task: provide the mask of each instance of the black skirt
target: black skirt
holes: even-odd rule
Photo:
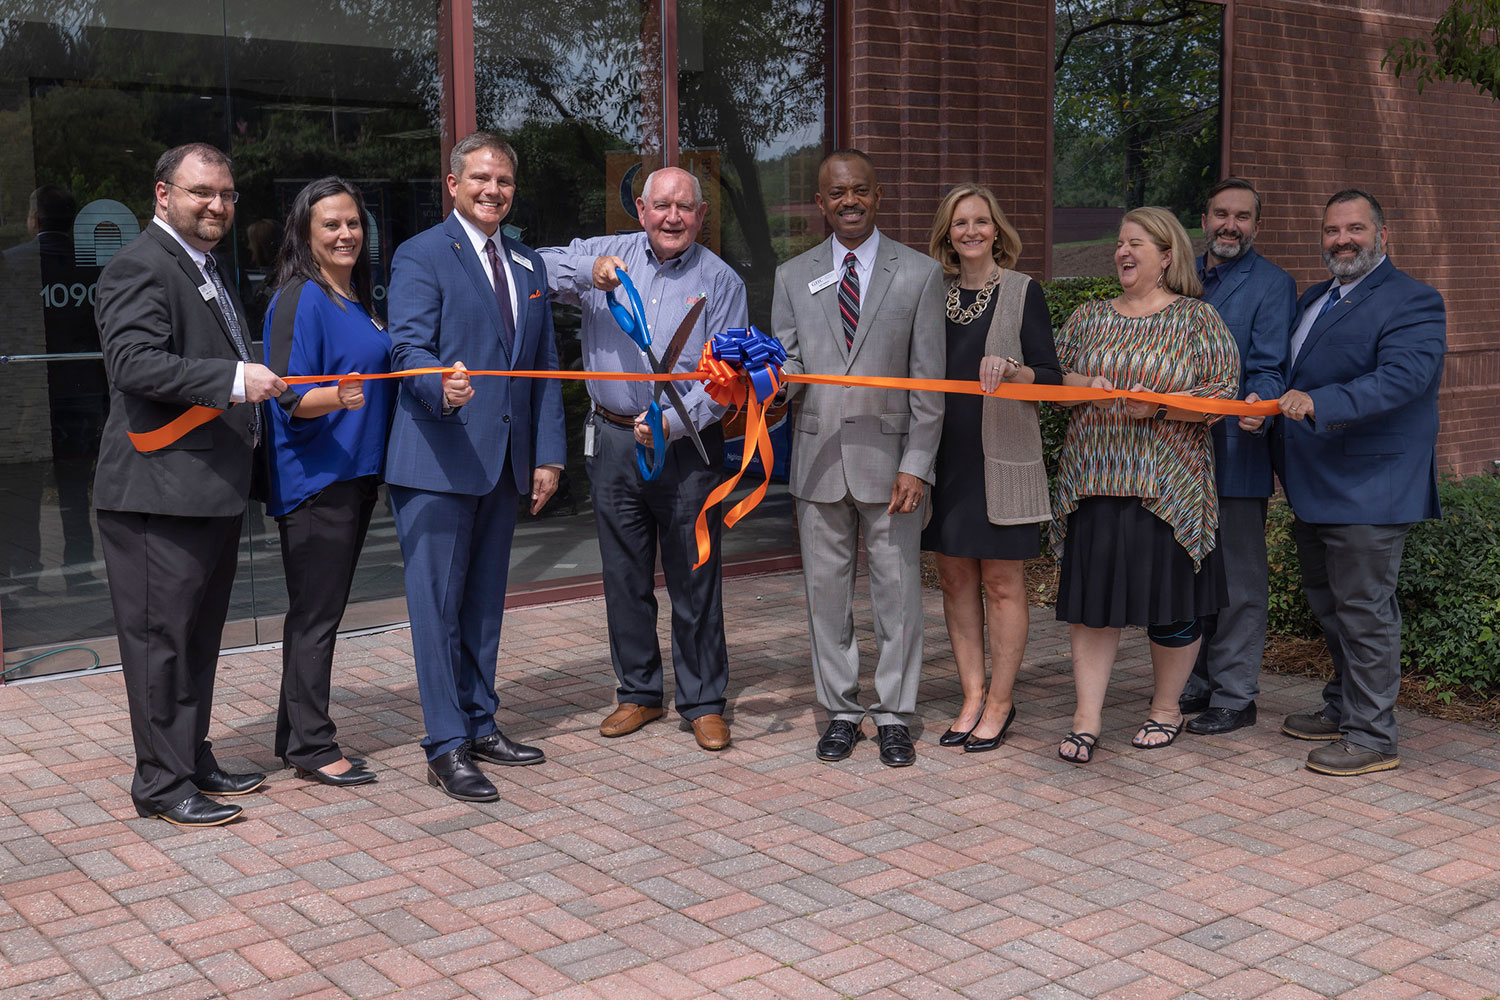
[[[1154,625],[1185,621],[1212,614],[1227,604],[1227,586],[1218,545],[1208,553],[1195,573],[1191,555],[1177,542],[1170,525],[1146,509],[1138,497],[1097,496],[1083,498],[1068,519],[1061,565],[1057,603],[1057,620],[1094,628]]]

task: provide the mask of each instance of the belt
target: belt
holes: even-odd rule
[[[633,429],[637,422],[636,417],[619,414],[595,404],[594,412],[606,420],[619,426]]]

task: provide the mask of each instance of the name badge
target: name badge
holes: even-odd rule
[[[814,294],[834,284],[840,280],[840,275],[837,269],[826,274],[814,279],[808,283],[809,294]]]
[[[212,282],[207,281],[198,287],[197,290],[204,301],[211,301],[215,299],[216,295],[216,291]]]
[[[511,259],[517,264],[523,267],[529,272],[534,270],[533,264],[529,259],[513,250],[510,253]]]

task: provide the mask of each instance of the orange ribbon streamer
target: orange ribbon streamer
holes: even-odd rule
[[[774,453],[764,415],[771,398],[759,398],[742,370],[712,357],[707,343],[696,371],[667,374],[541,370],[471,370],[469,376],[498,376],[596,381],[700,381],[714,400],[729,409],[746,412],[745,442],[739,470],[709,494],[694,524],[699,556],[693,570],[704,564],[712,552],[707,523],[708,512],[736,490],[754,455],[759,457],[766,478],[724,516],[724,525],[731,528],[760,503],[768,489]],[[776,387],[788,383],[884,388],[989,396],[1027,401],[1077,403],[1115,399],[1148,402],[1181,410],[1221,416],[1271,416],[1280,412],[1276,399],[1253,402],[1121,389],[1102,389],[1047,385],[1002,383],[991,393],[984,392],[977,381],[946,380],[893,377],[787,374],[776,371]],[[164,448],[194,429],[218,417],[224,410],[195,405],[164,426],[151,431],[128,433],[133,445],[143,454]],[[356,376],[363,380],[393,379],[429,374],[449,374],[458,370],[450,367],[429,367]],[[284,376],[288,386],[336,381],[355,376],[326,375]]]

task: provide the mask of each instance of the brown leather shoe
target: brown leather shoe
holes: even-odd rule
[[[722,750],[730,744],[731,740],[730,728],[720,714],[710,714],[693,719],[690,723],[698,745],[705,750],[713,751]]]
[[[650,722],[661,717],[663,713],[662,707],[650,707],[628,703],[620,703],[617,708],[601,722],[599,731],[602,736],[611,738],[625,735],[634,732]]]

